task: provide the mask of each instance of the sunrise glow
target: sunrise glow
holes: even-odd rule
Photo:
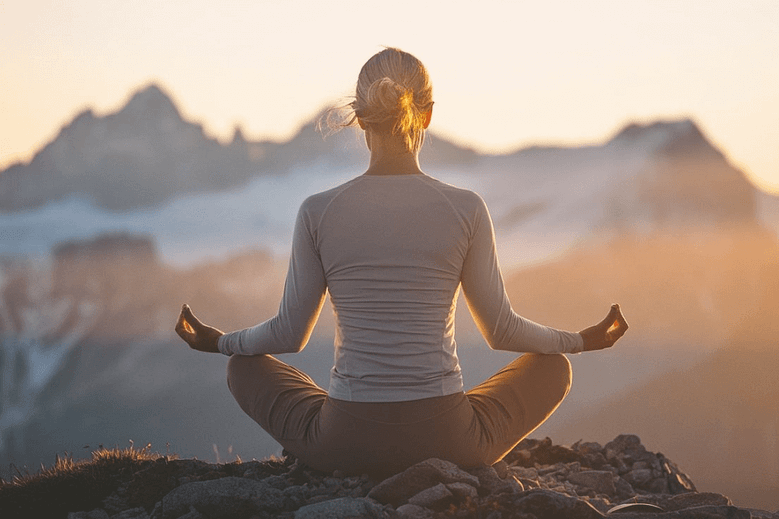
[[[779,192],[779,5],[776,1],[602,1],[584,3],[559,1],[529,4],[481,1],[477,12],[471,2],[397,2],[377,16],[377,2],[343,1],[334,6],[327,3],[232,0],[218,5],[202,1],[95,1],[11,0],[0,3],[0,114],[0,167],[27,160],[81,110],[91,107],[102,114],[120,107],[134,89],[156,81],[171,94],[186,117],[200,121],[211,134],[226,141],[238,124],[249,139],[286,139],[325,105],[349,93],[362,62],[384,45],[398,46],[415,54],[429,67],[434,83],[436,110],[431,130],[485,152],[505,152],[536,143],[581,144],[603,142],[627,122],[692,117],[712,141],[761,188]]]

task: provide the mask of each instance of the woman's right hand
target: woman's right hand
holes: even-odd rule
[[[189,305],[184,304],[176,324],[175,329],[176,333],[193,349],[200,351],[212,353],[219,353],[218,344],[219,337],[224,334],[222,331],[210,326],[204,324],[193,314]]]
[[[611,347],[628,330],[628,325],[623,316],[618,304],[613,304],[609,313],[605,319],[598,324],[587,328],[579,332],[583,339],[584,343],[583,351],[590,351],[599,350]]]

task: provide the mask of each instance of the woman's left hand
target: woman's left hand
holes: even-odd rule
[[[618,304],[613,304],[607,317],[597,325],[585,329],[579,332],[583,339],[584,346],[582,351],[591,351],[609,348],[620,338],[624,335],[628,328],[628,324],[625,319]]]
[[[218,344],[218,339],[224,333],[213,327],[203,324],[200,320],[196,318],[187,304],[184,304],[175,327],[176,333],[193,349],[204,352],[219,353]]]

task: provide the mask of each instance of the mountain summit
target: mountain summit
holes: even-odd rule
[[[63,128],[55,139],[38,152],[28,165],[16,164],[0,173],[0,211],[10,212],[36,208],[68,197],[78,197],[91,201],[95,206],[114,211],[120,211],[155,206],[182,193],[218,190],[235,186],[258,174],[260,169],[254,159],[259,153],[250,147],[226,146],[205,134],[201,125],[183,120],[179,111],[168,95],[156,85],[149,85],[133,94],[125,106],[115,113],[97,118],[91,110],[82,112]],[[269,143],[256,143],[254,147],[263,148],[273,146]]]
[[[171,99],[160,87],[155,84],[151,84],[146,87],[135,92],[127,103],[116,116],[137,120],[140,122],[145,120],[157,118],[167,118],[181,120],[181,116],[177,108]]]

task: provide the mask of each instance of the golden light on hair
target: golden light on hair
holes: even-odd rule
[[[327,124],[334,130],[353,125],[359,122],[372,131],[387,132],[402,137],[407,150],[413,152],[421,148],[428,119],[428,115],[433,106],[432,95],[432,84],[426,69],[419,59],[408,53],[396,48],[386,48],[369,59],[363,66],[359,74],[355,92],[354,100],[345,106],[334,108],[327,113]]]

